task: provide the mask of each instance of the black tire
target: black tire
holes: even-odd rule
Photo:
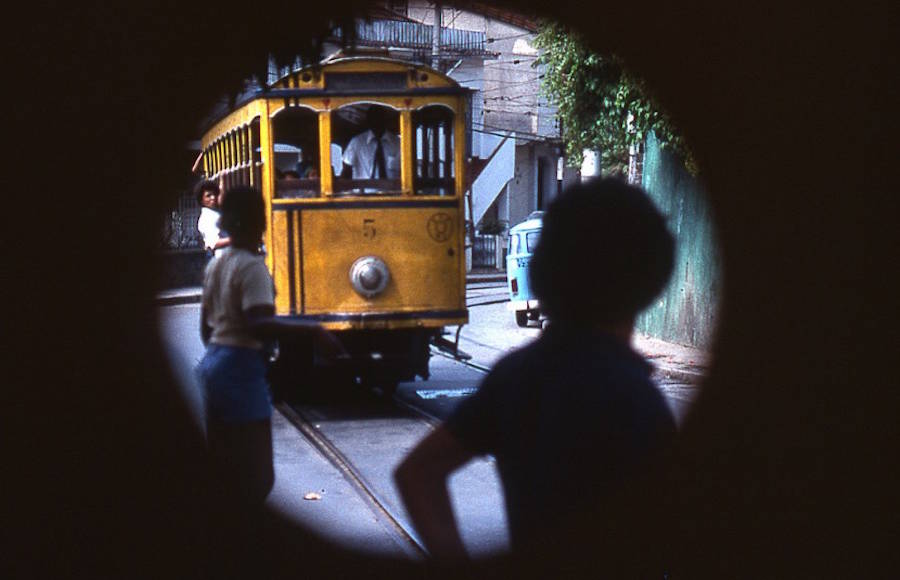
[[[515,312],[515,316],[516,322],[519,327],[527,327],[529,319],[527,311],[521,310]]]

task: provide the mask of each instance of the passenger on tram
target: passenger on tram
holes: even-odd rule
[[[398,135],[387,129],[388,122],[387,115],[383,108],[376,106],[370,106],[366,113],[366,125],[370,128],[353,137],[346,146],[342,156],[343,166],[341,177],[351,177],[355,179],[400,179],[400,139]]]
[[[478,391],[459,405],[447,420],[414,448],[395,471],[395,479],[411,519],[430,553],[439,560],[466,560],[467,554],[455,522],[447,488],[448,476],[479,455],[494,455],[503,485],[512,552],[533,557],[548,550],[567,550],[570,526],[581,524],[595,525],[606,501],[624,489],[657,459],[675,435],[675,424],[670,410],[651,378],[652,367],[629,344],[636,317],[664,289],[674,264],[674,241],[661,214],[642,190],[609,178],[577,185],[557,197],[544,217],[543,232],[534,253],[530,272],[533,287],[551,323],[538,339],[503,358],[485,378]],[[581,250],[595,248],[586,269]]]
[[[214,181],[204,180],[195,186],[195,191],[201,210],[197,225],[198,230],[202,236],[204,247],[210,256],[218,257],[224,248],[230,245],[230,239],[227,235],[219,226],[220,188]]]
[[[307,146],[301,148],[299,159],[295,165],[295,170],[298,177],[304,179],[316,179],[319,177],[318,166],[318,160],[314,154],[312,148]]]

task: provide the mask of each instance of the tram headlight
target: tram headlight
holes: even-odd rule
[[[390,273],[385,263],[381,259],[374,256],[366,256],[358,259],[354,262],[350,269],[349,276],[351,284],[355,291],[366,298],[370,298],[382,292],[386,287],[390,279]]]

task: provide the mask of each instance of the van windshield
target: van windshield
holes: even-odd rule
[[[528,232],[526,235],[526,245],[528,253],[533,253],[537,245],[540,235],[540,231],[535,231],[533,232]]]

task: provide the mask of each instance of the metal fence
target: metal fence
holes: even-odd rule
[[[497,236],[491,235],[484,236],[476,235],[473,240],[472,255],[472,268],[497,268],[501,266],[497,262]]]
[[[195,196],[189,191],[179,197],[175,207],[164,216],[163,222],[160,232],[159,249],[165,251],[198,250],[203,248],[202,238],[197,228],[197,223],[200,213],[200,206]]]
[[[432,36],[433,27],[422,23],[385,20],[365,21],[357,19],[355,32],[357,45],[380,46],[425,50],[431,51],[433,41]],[[473,31],[445,28],[441,28],[440,51],[463,54],[485,54],[485,33],[478,31]],[[338,29],[338,36],[343,35]]]

